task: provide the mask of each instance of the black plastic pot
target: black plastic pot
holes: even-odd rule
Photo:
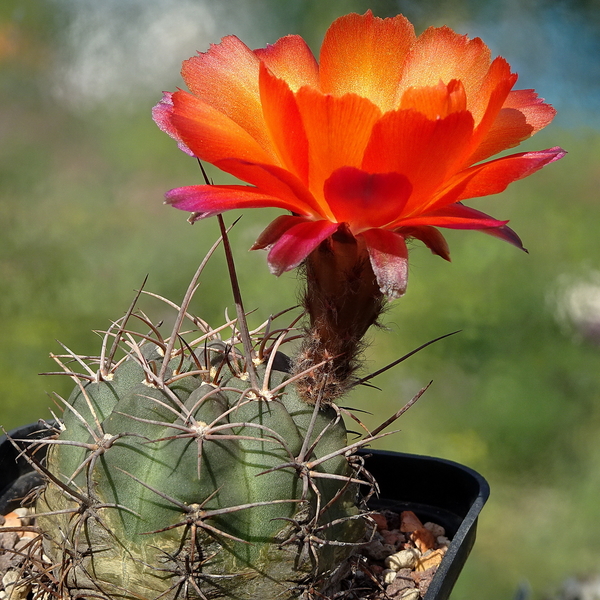
[[[438,458],[384,451],[361,451],[363,455],[372,455],[366,459],[366,467],[374,476],[380,487],[380,497],[370,502],[372,509],[392,509],[396,511],[411,510],[424,522],[430,521],[443,526],[452,542],[437,571],[423,600],[447,600],[471,550],[475,541],[478,516],[490,493],[488,482],[474,470],[454,462]]]
[[[372,509],[412,510],[423,522],[431,521],[443,526],[452,542],[433,579],[423,600],[447,600],[470,552],[475,540],[478,516],[489,495],[489,486],[483,477],[470,468],[442,459],[401,453],[372,450],[362,451],[366,466],[380,485],[380,497],[369,502]],[[35,423],[11,431],[0,439],[0,514],[5,514],[18,506],[20,501],[32,489],[41,483],[41,479],[19,451],[27,447],[28,442],[18,442],[19,450],[7,438],[26,440],[43,437],[48,432],[44,425]],[[43,446],[35,458],[43,459]]]
[[[35,487],[42,484],[42,478],[31,466],[21,452],[30,444],[15,440],[32,440],[44,437],[48,432],[48,428],[40,423],[35,423],[17,428],[0,437],[0,514],[6,514],[19,506],[22,499]],[[36,456],[39,460],[43,460],[45,453],[45,448],[41,447]],[[17,448],[9,438],[15,441]]]

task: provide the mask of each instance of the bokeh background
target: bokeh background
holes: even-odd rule
[[[506,600],[527,589],[535,599],[550,597],[567,577],[600,572],[600,6],[597,1],[489,0],[2,0],[0,7],[0,424],[8,429],[49,415],[50,390],[66,396],[71,386],[67,378],[38,377],[38,373],[55,369],[48,352],[61,352],[56,338],[80,353],[97,353],[99,341],[94,333],[122,315],[147,273],[149,289],[178,301],[202,256],[217,237],[215,222],[187,225],[186,215],[161,204],[166,189],[201,182],[198,168],[150,119],[150,107],[179,84],[180,61],[233,32],[252,47],[260,47],[288,33],[301,33],[317,52],[328,23],[343,13],[371,9],[382,18],[402,12],[421,30],[430,25],[446,24],[472,37],[480,36],[521,75],[517,88],[534,88],[560,111],[553,124],[521,147],[533,150],[561,144],[569,156],[497,196],[469,203],[499,218],[509,218],[529,249],[529,255],[478,232],[448,232],[454,262],[447,264],[417,243],[412,250],[409,293],[390,307],[368,353],[367,370],[378,368],[431,339],[458,329],[462,332],[433,345],[375,381],[384,391],[356,390],[348,402],[373,412],[364,418],[371,426],[384,419],[432,379],[430,391],[402,419],[400,433],[378,444],[383,448],[442,456],[473,466],[489,479],[493,493],[481,516],[478,541],[452,596],[454,600]],[[252,323],[296,303],[296,275],[269,276],[263,253],[246,251],[274,213],[265,210],[245,215],[232,234],[246,308],[256,310]],[[219,324],[232,301],[221,253],[209,265],[192,309],[212,323]],[[220,172],[209,171],[218,184],[227,180]]]

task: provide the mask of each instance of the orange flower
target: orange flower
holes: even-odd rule
[[[179,142],[180,148],[252,185],[198,185],[171,190],[166,200],[179,209],[194,212],[194,220],[237,208],[278,207],[292,212],[274,219],[252,248],[269,248],[268,262],[275,275],[293,269],[334,234],[352,237],[371,266],[381,292],[392,299],[405,293],[407,266],[406,238],[418,238],[439,256],[449,260],[448,246],[437,227],[482,230],[522,247],[519,237],[501,221],[461,204],[465,199],[499,193],[511,182],[527,176],[565,155],[560,148],[515,154],[482,163],[496,153],[516,146],[548,124],[556,111],[530,90],[513,90],[517,77],[502,57],[491,60],[490,51],[479,38],[470,40],[446,27],[428,29],[418,37],[406,17],[378,19],[369,12],[363,15],[351,14],[337,19],[326,33],[318,64],[302,37],[290,35],[263,49],[251,50],[233,35],[183,63],[182,75],[190,91],[167,92],[152,113],[157,124]]]

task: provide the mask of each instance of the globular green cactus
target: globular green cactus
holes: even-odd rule
[[[38,523],[45,536],[45,551],[54,564],[54,580],[65,598],[179,599],[190,598],[284,599],[334,593],[337,583],[347,574],[348,561],[364,536],[366,523],[359,493],[361,467],[353,452],[373,438],[368,435],[349,445],[340,409],[329,403],[310,404],[298,397],[288,358],[277,350],[291,329],[269,332],[270,325],[246,335],[245,351],[240,350],[243,327],[237,319],[227,324],[233,334],[227,341],[188,311],[189,293],[170,337],[164,338],[144,314],[131,311],[106,334],[100,358],[88,360],[71,355],[87,372],[77,375],[64,357],[55,357],[77,384],[65,406],[56,436],[45,441],[49,448],[45,473],[49,479],[37,502]],[[146,333],[132,334],[130,320],[139,319]],[[187,333],[181,330],[185,320],[193,326]]]

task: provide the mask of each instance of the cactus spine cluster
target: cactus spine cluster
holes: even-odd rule
[[[53,562],[58,591],[65,598],[143,599],[232,598],[249,600],[323,597],[335,591],[337,583],[347,574],[348,560],[364,538],[366,522],[359,487],[371,488],[355,450],[376,438],[368,433],[349,445],[340,409],[333,403],[308,403],[298,395],[289,359],[277,349],[294,332],[292,327],[274,331],[271,320],[252,333],[239,318],[214,331],[187,310],[195,285],[194,280],[180,308],[172,335],[164,339],[146,316],[132,309],[106,333],[100,358],[86,360],[72,354],[54,357],[77,383],[67,401],[56,435],[44,441],[49,446],[46,466],[39,466],[48,480],[37,501],[38,522],[45,536],[44,549]],[[143,333],[132,333],[132,320],[141,321]],[[249,352],[240,350],[244,329]],[[71,363],[82,365],[84,373],[75,373]],[[229,330],[231,338],[221,339],[223,330]],[[191,323],[190,331],[183,331],[184,323]]]

